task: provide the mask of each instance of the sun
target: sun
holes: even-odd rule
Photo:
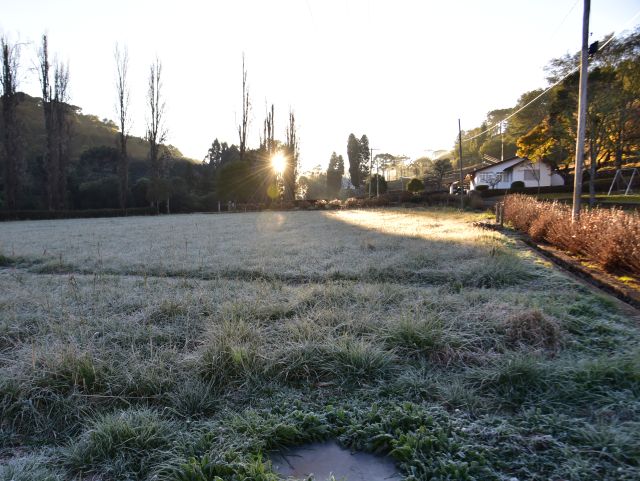
[[[284,156],[281,152],[278,152],[272,157],[271,162],[272,167],[276,174],[282,174],[284,171],[286,167],[286,160]]]

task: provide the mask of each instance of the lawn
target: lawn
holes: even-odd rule
[[[638,322],[607,297],[597,295],[501,234],[471,226],[481,216],[448,210],[387,210],[261,213],[17,222],[0,224],[0,463],[0,481],[50,480],[276,480],[265,455],[274,450],[332,437],[351,448],[391,455],[405,479],[634,480],[640,478],[640,363]]]

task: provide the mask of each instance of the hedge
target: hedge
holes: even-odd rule
[[[0,211],[0,221],[25,220],[69,219],[78,218],[89,218],[112,217],[152,215],[156,215],[156,211],[155,207],[140,207],[136,208],[130,208],[125,210],[119,209],[99,209],[77,210],[59,210],[55,211],[43,210],[27,210],[5,211]]]

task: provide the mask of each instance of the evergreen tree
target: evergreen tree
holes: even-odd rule
[[[362,181],[360,164],[361,166],[361,159],[360,150],[361,146],[360,142],[352,132],[348,137],[347,154],[349,162],[349,170],[351,183],[357,188],[361,185]]]
[[[361,137],[360,142],[360,178],[365,179],[369,176],[370,170],[370,164],[369,166],[371,150],[370,150],[368,136],[367,138],[366,134]]]
[[[326,176],[327,186],[327,193],[329,197],[336,197],[340,190],[343,176],[344,174],[344,160],[342,156],[338,156],[334,151],[331,156]]]

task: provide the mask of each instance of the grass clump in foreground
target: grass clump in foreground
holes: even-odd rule
[[[0,245],[31,261],[0,270],[0,446],[2,453],[1,479],[190,480],[276,480],[267,453],[317,440],[336,439],[346,447],[390,455],[406,479],[639,479],[640,333],[636,322],[619,311],[614,303],[582,287],[497,234],[473,229],[474,216],[446,210],[263,213],[238,216],[187,216],[140,219],[140,225],[154,241],[152,247],[131,230],[131,218],[75,224],[65,221],[36,224],[52,245],[38,244],[37,235],[18,249],[21,223],[9,224],[0,234]],[[35,267],[64,260],[66,269],[44,272]],[[88,244],[64,244],[68,229]],[[136,277],[140,260],[147,269]]]

